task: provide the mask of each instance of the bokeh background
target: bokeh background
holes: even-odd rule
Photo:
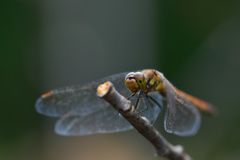
[[[235,160],[240,159],[240,106],[239,90],[240,74],[240,7],[239,0],[219,1],[209,0],[195,1],[185,0],[181,1],[155,0],[145,0],[141,1],[133,0],[38,0],[34,1],[24,0],[11,0],[0,3],[0,32],[1,75],[0,154],[0,160],[88,160],[101,159],[105,160],[160,159],[154,156],[155,151],[151,144],[134,130],[120,133],[75,137],[67,137],[56,135],[53,129],[54,123],[56,119],[37,114],[34,108],[34,103],[39,96],[48,90],[74,84],[82,84],[92,80],[123,71],[132,71],[147,68],[154,68],[162,72],[176,87],[212,103],[221,111],[217,117],[209,117],[204,115],[201,128],[197,135],[192,137],[180,137],[166,133],[163,128],[162,113],[155,125],[172,144],[181,144],[190,155],[196,160]]]

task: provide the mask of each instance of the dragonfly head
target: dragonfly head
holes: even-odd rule
[[[136,93],[145,88],[147,83],[146,82],[144,75],[140,72],[131,72],[127,74],[125,78],[125,84],[128,89],[133,93]]]

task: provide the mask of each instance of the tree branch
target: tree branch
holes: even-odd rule
[[[163,156],[171,160],[191,160],[191,157],[187,154],[183,152],[183,147],[179,145],[175,146],[171,144],[166,140],[163,137],[152,125],[149,120],[144,117],[142,117],[136,112],[134,107],[129,100],[128,100],[123,96],[118,93],[111,82],[107,82],[103,84],[98,86],[97,93],[98,96],[104,99],[114,107],[131,125],[141,134],[153,144],[156,149],[157,155],[159,156]]]

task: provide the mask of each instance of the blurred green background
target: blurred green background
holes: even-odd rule
[[[88,160],[97,159],[111,160],[134,159],[157,159],[154,155],[154,148],[141,136],[135,130],[120,133],[77,137],[66,137],[56,135],[53,130],[55,119],[40,115],[35,112],[34,103],[41,94],[51,89],[74,84],[81,84],[108,75],[125,71],[132,71],[145,68],[155,68],[164,74],[178,88],[212,103],[219,108],[220,114],[214,118],[203,115],[203,120],[201,128],[197,135],[192,137],[180,137],[168,134],[164,131],[162,121],[163,113],[155,125],[172,144],[180,144],[184,146],[186,151],[196,160],[220,160],[224,159],[233,160],[240,159],[240,124],[240,106],[239,90],[240,74],[240,5],[238,0],[220,1],[207,0],[199,1],[179,1],[123,0],[119,1],[113,0],[86,1],[80,0],[61,0],[25,1],[9,0],[1,3],[0,16],[1,41],[0,45],[1,61],[1,82],[0,151],[0,160],[75,160],[84,159]]]

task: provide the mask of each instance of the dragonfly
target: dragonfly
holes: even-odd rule
[[[118,92],[132,101],[137,111],[143,116],[150,120],[150,122],[154,123],[158,117],[162,109],[163,104],[163,100],[165,100],[167,105],[165,110],[164,125],[165,130],[169,133],[181,136],[188,136],[195,135],[198,131],[200,127],[201,119],[200,111],[214,116],[217,112],[217,109],[209,103],[184,92],[178,89],[167,80],[161,72],[153,69],[145,69],[145,70],[134,72],[126,72],[113,75],[82,85],[71,86],[52,90],[44,94],[37,99],[35,106],[37,112],[44,115],[54,117],[60,117],[55,124],[55,131],[57,134],[70,136],[71,135],[88,135],[100,133],[110,133],[126,131],[134,128],[108,103],[96,95],[97,86],[107,81],[111,81]]]

